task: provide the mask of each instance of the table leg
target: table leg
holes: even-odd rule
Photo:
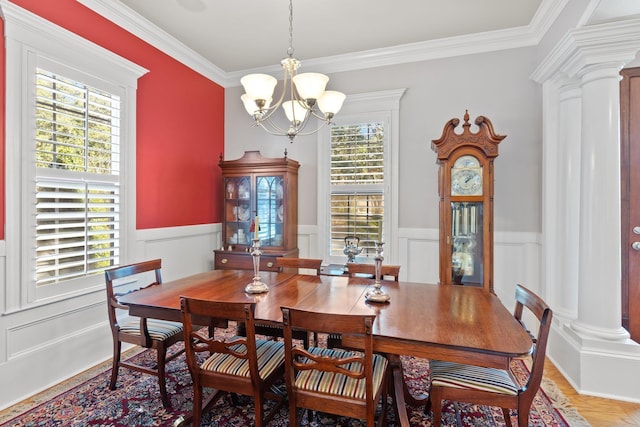
[[[395,413],[399,426],[408,427],[410,426],[406,408],[406,402],[411,406],[419,406],[426,405],[430,402],[428,396],[417,398],[411,394],[404,379],[402,363],[399,355],[387,355],[391,368],[391,374],[393,383],[391,389],[393,400],[395,404]]]
[[[213,390],[213,392],[207,397],[203,403],[202,410],[203,413],[206,413],[217,400],[222,396],[223,392],[217,390]],[[193,413],[191,412],[187,414],[179,416],[172,425],[172,427],[181,427],[186,426],[192,424],[193,417]]]

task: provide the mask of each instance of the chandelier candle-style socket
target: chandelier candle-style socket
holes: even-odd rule
[[[288,136],[291,142],[298,135],[309,135],[315,133],[325,125],[330,123],[335,114],[339,112],[346,97],[343,93],[325,89],[329,79],[326,75],[318,73],[309,73],[297,74],[298,69],[302,63],[293,57],[293,15],[292,0],[289,1],[289,47],[287,51],[288,57],[280,61],[284,71],[283,89],[280,96],[276,103],[272,105],[274,91],[277,84],[277,79],[267,74],[250,74],[243,77],[240,81],[246,92],[240,97],[246,110],[254,119],[256,125],[261,127],[270,134]],[[286,129],[279,126],[271,120],[271,116],[281,105],[289,123]],[[312,116],[324,122],[315,130],[303,132]],[[288,91],[290,100],[283,101]],[[319,114],[316,107],[320,110]]]

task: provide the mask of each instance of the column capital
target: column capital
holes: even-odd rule
[[[531,77],[535,82],[542,83],[552,78],[558,74],[565,74],[569,79],[577,76],[580,71],[586,67],[595,64],[608,63],[612,66],[618,67],[618,71],[626,64],[634,59],[640,48],[640,17],[623,21],[587,26],[569,31],[540,64]]]

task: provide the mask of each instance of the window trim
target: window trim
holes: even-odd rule
[[[381,121],[385,123],[385,181],[384,185],[385,215],[384,220],[385,262],[392,263],[397,263],[400,258],[398,252],[398,209],[399,195],[398,191],[399,159],[399,117],[400,101],[406,89],[392,90],[348,95],[342,109],[333,121],[337,123],[354,123],[362,120],[369,121]],[[330,191],[330,126],[325,126],[318,134],[317,140],[318,154],[318,191],[317,195],[318,217],[318,252],[326,263],[336,262],[340,263],[345,261],[345,256],[338,259],[330,256],[329,232],[330,228],[330,208],[328,195]]]
[[[99,275],[58,285],[50,285],[37,288],[30,267],[33,256],[31,252],[32,226],[24,221],[31,209],[35,174],[34,151],[29,151],[36,135],[32,125],[35,119],[35,68],[38,62],[45,60],[66,68],[76,80],[80,74],[84,81],[96,87],[118,88],[122,101],[122,127],[121,169],[122,203],[122,236],[121,259],[126,260],[135,243],[135,183],[136,99],[137,81],[147,70],[91,42],[9,2],[1,1],[5,23],[6,57],[6,176],[21,179],[6,179],[6,300],[0,306],[7,313],[96,291],[103,288],[103,278]]]

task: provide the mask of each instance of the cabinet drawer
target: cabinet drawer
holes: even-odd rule
[[[215,269],[230,269],[253,270],[253,261],[252,257],[249,253],[243,252],[219,251],[215,251]],[[277,256],[263,254],[260,257],[260,271],[278,271],[276,264],[276,260]]]

